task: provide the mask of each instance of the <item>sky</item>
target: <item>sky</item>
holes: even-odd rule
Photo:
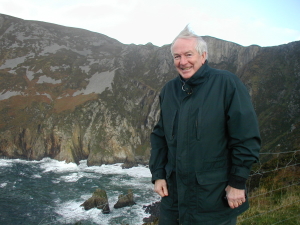
[[[81,28],[106,35],[119,41],[125,44],[146,44],[150,42],[157,46],[162,46],[166,44],[170,44],[183,28],[188,24],[196,34],[203,36],[210,36],[229,41],[245,46],[255,44],[263,47],[268,46],[274,46],[300,40],[300,0],[179,0],[69,0],[0,0],[0,13],[16,17],[27,20],[34,20],[47,22],[61,25],[71,27]]]

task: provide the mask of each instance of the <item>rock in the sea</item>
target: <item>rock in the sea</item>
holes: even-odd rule
[[[144,206],[143,205],[143,209],[145,210],[145,212],[150,214],[151,215],[147,218],[144,218],[143,221],[144,222],[143,225],[154,225],[158,224],[159,220],[160,210],[160,202],[156,202],[150,205]]]
[[[114,206],[115,209],[120,208],[128,206],[131,206],[137,203],[134,202],[134,198],[132,190],[128,190],[128,194],[126,195],[119,195],[117,203]]]
[[[88,210],[94,208],[102,209],[102,213],[105,214],[111,213],[110,212],[110,210],[107,195],[105,190],[97,189],[96,190],[93,194],[92,197],[85,201],[81,206],[83,206],[85,210]]]

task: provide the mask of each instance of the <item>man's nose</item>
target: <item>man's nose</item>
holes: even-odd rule
[[[180,59],[180,63],[181,65],[185,65],[187,62],[187,60],[185,56],[182,56]]]

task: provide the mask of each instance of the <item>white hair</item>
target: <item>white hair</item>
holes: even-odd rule
[[[206,42],[201,38],[203,37],[196,35],[190,28],[188,24],[178,35],[173,41],[171,45],[171,52],[173,56],[173,49],[174,43],[175,43],[177,39],[186,39],[195,38],[196,40],[196,44],[195,48],[197,52],[201,55],[205,52],[207,53],[207,46]],[[206,53],[206,57],[207,59],[207,55]]]

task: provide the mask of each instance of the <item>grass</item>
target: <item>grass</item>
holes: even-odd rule
[[[277,190],[271,191],[265,188],[260,188],[255,191],[251,193],[251,196],[249,200],[250,204],[250,209],[240,216],[238,218],[238,225],[269,225],[273,224],[296,225],[300,225],[300,189],[299,187],[300,183],[298,182],[293,185]]]
[[[55,100],[54,107],[55,112],[59,113],[63,111],[68,110],[74,111],[75,107],[78,106],[79,106],[88,101],[97,99],[97,95],[95,94],[89,94],[87,95],[80,95],[58,99]]]
[[[238,218],[238,225],[271,225],[276,224],[283,225],[300,225],[300,162],[299,151],[295,151],[294,153],[290,153],[280,154],[280,156],[275,156],[261,166],[257,177],[253,176],[249,181],[249,186],[252,185],[249,195],[250,209],[240,216]]]

